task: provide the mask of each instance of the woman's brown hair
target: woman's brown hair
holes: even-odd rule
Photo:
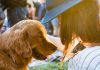
[[[66,49],[67,49],[69,44],[72,40],[72,34],[74,34],[79,37],[80,37],[83,42],[96,43],[100,43],[100,39],[99,35],[100,36],[99,21],[99,11],[98,4],[97,0],[83,0],[82,2],[77,5],[73,7],[61,14],[61,26],[60,35],[62,43],[66,45]]]

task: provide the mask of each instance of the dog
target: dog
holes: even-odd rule
[[[17,23],[12,27],[10,28],[6,31],[0,35],[0,70],[27,70],[27,66],[30,62],[32,58],[32,57],[37,59],[39,60],[43,60],[47,58],[47,56],[51,54],[56,51],[57,48],[56,47],[47,37],[47,34],[45,28],[39,21],[33,20],[23,20]]]

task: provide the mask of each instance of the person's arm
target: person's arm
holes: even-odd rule
[[[56,47],[57,45],[58,50],[63,51],[65,46],[61,43],[61,41],[59,37],[54,37],[50,35],[47,35],[51,42],[52,41],[53,42]]]

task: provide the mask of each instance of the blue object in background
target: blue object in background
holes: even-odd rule
[[[61,1],[57,0],[46,0],[46,5],[48,6],[46,6],[48,11],[46,13],[42,21],[43,25],[44,24],[50,21],[56,17],[60,14],[72,7],[81,2],[83,0],[59,0]],[[51,8],[50,6],[51,4]],[[54,7],[53,8],[53,6],[54,6]]]

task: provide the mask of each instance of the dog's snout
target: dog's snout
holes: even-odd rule
[[[47,57],[42,54],[35,48],[33,50],[32,48],[32,53],[33,57],[39,60],[45,60]]]

